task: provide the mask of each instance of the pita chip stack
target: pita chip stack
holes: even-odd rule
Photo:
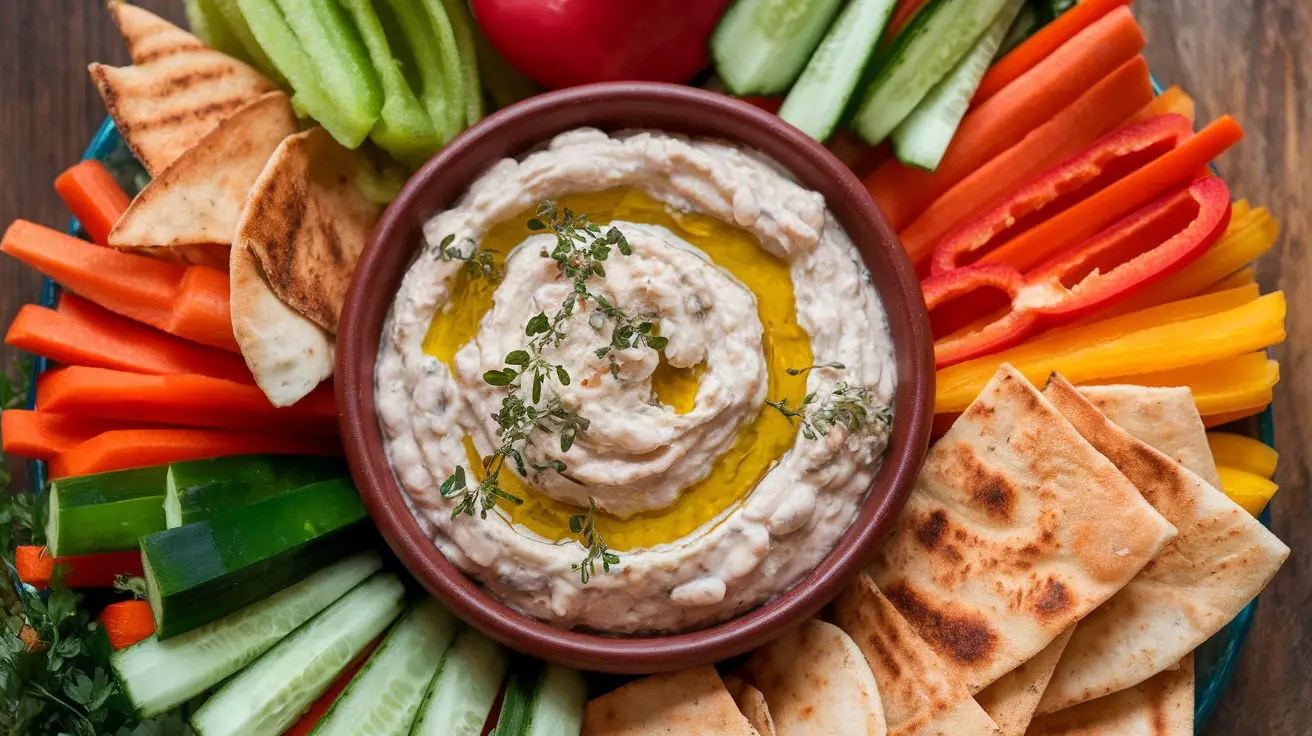
[[[743,667],[749,681],[764,694],[777,733],[781,736],[804,736],[808,734],[846,734],[852,736],[884,736],[887,732],[884,712],[876,680],[858,645],[837,626],[812,619],[756,651]]]
[[[742,714],[715,669],[711,665],[677,672],[652,676],[625,685],[612,692],[589,701],[585,708],[581,736],[672,736],[690,734],[705,736],[758,736],[757,732]]]
[[[1132,687],[1173,666],[1230,621],[1263,589],[1289,554],[1288,548],[1238,504],[1172,459],[1113,423],[1066,380],[1054,374],[1043,393],[1093,446],[1098,448],[1180,532],[1134,580],[1078,624],[1038,707],[1039,714],[1050,713]],[[1192,402],[1179,402],[1184,418],[1174,424],[1194,423],[1198,414]],[[1146,397],[1155,392],[1176,390],[1121,387],[1121,392]]]
[[[272,290],[282,301],[328,332],[335,334],[349,282],[359,256],[382,209],[362,193],[359,180],[373,173],[372,165],[362,153],[344,148],[322,129],[317,127],[285,138],[272,155],[246,201],[237,237],[256,257]]]
[[[1167,388],[1147,388],[1136,386],[1110,385],[1079,388],[1080,393],[1113,422],[1131,435],[1174,460],[1215,488],[1221,488],[1220,480],[1202,419],[1198,412],[1191,392],[1187,387]]]
[[[856,642],[877,682],[886,720],[888,736],[998,736],[1001,732],[972,698],[964,682],[919,636],[865,574],[835,602],[835,619],[839,627]]]
[[[1193,658],[1190,654],[1177,668],[1160,673],[1151,679],[1132,688],[1043,717],[1035,721],[1026,732],[1027,736],[1192,736],[1194,732],[1194,702],[1195,680]]]
[[[1101,454],[1016,370],[1004,364],[979,396],[931,450],[901,516],[869,572],[881,591],[974,695],[1030,659],[1070,627],[1121,589],[1175,536],[1175,528],[1146,502],[1137,489]]]
[[[145,186],[109,233],[110,246],[170,261],[227,269],[231,245],[247,195],[282,139],[299,131],[297,121],[286,94],[272,91],[243,106]]]
[[[151,175],[156,177],[230,115],[263,94],[277,90],[273,83],[251,67],[218,51],[211,50],[191,34],[149,12],[127,4],[115,2],[109,8],[128,45],[133,66],[119,68],[92,62],[88,68],[110,115],[133,153]]]

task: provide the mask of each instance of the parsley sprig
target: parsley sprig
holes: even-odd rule
[[[586,585],[596,574],[596,567],[599,561],[604,572],[608,573],[621,562],[619,556],[611,552],[597,528],[596,521],[597,506],[590,497],[588,513],[572,516],[569,521],[570,531],[581,537],[580,542],[588,553],[583,561],[571,565],[572,570],[580,572],[581,581]]]
[[[873,388],[851,384],[845,381],[837,381],[827,390],[809,392],[797,406],[793,406],[786,397],[777,401],[767,399],[766,403],[791,420],[798,420],[801,424],[800,431],[806,439],[811,440],[826,436],[836,426],[842,426],[850,433],[859,434],[869,430],[878,424],[887,425],[891,423],[891,410],[880,403]],[[793,376],[803,375],[815,369],[823,368],[845,370],[843,363],[832,362],[813,365],[802,369],[790,368],[786,371]]]

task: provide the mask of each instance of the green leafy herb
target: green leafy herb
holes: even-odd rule
[[[586,584],[595,576],[597,562],[601,563],[603,572],[608,573],[621,562],[619,556],[611,552],[596,526],[596,518],[597,508],[595,502],[589,498],[589,511],[585,514],[572,516],[569,521],[570,531],[581,537],[580,542],[587,552],[586,556],[581,562],[571,565],[571,569],[580,572],[581,581]]]
[[[793,407],[787,398],[778,401],[766,400],[768,404],[790,419],[800,420],[802,436],[810,440],[826,436],[836,426],[843,426],[849,433],[860,434],[879,424],[888,425],[892,418],[890,409],[878,402],[874,389],[862,386],[854,386],[844,381],[838,381],[828,391],[814,391],[807,394],[799,405]],[[795,376],[810,368],[795,372],[790,368],[789,373]],[[826,364],[826,367],[834,367],[839,364]]]
[[[789,375],[794,376],[804,375],[813,370],[821,368],[826,368],[838,370],[845,370],[845,365],[839,362],[830,362],[828,363],[814,364],[805,368],[789,368],[785,370]]]
[[[481,249],[472,240],[464,239],[459,243],[455,243],[455,234],[449,234],[440,241],[436,257],[441,261],[464,261],[466,270],[471,278],[487,278],[493,280],[499,279],[500,275],[494,261],[492,252]]]

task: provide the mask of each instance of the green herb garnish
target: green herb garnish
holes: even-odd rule
[[[596,522],[597,509],[594,500],[589,497],[589,511],[585,514],[571,516],[569,523],[571,532],[581,536],[580,543],[588,552],[583,561],[571,565],[571,569],[580,572],[581,582],[586,584],[595,576],[597,562],[601,563],[603,572],[608,573],[621,562],[619,556],[609,551],[606,543],[597,529]]]
[[[786,417],[800,421],[802,435],[810,441],[827,435],[836,426],[841,426],[851,433],[858,434],[868,430],[877,424],[887,425],[891,423],[891,409],[878,404],[874,389],[862,386],[854,386],[844,381],[838,381],[827,391],[814,391],[807,394],[798,406],[791,406],[787,398],[778,401],[766,400],[767,404],[773,407]],[[821,364],[804,369],[788,369],[790,375],[799,375],[816,367],[842,368],[841,364]]]
[[[481,249],[472,240],[464,239],[459,243],[455,243],[455,234],[449,234],[440,241],[437,253],[438,261],[464,261],[466,271],[471,278],[487,278],[494,281],[501,276],[495,265],[492,252]]]

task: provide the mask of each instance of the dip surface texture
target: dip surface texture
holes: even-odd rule
[[[889,423],[877,420],[858,433],[839,425],[812,439],[766,400],[799,406],[810,392],[822,399],[842,382],[866,389],[877,414],[890,411],[896,376],[886,316],[859,255],[819,194],[797,185],[761,156],[725,144],[648,132],[613,135],[581,128],[518,160],[502,160],[476,181],[460,201],[425,225],[426,244],[403,280],[384,330],[377,367],[377,406],[389,459],[421,525],[447,558],[512,607],[559,626],[619,634],[654,633],[699,628],[733,617],[791,588],[823,559],[853,522],[888,442]],[[563,340],[543,355],[569,372],[570,382],[546,381],[541,393],[589,422],[566,452],[555,433],[536,432],[519,448],[529,467],[525,478],[504,467],[500,486],[524,503],[502,502],[486,516],[451,514],[458,502],[438,490],[459,465],[474,485],[485,476],[481,462],[501,445],[494,419],[508,388],[487,383],[483,374],[504,368],[506,355],[526,346],[525,325],[538,313],[553,314],[574,288],[550,256],[556,236],[528,230],[526,223],[543,200],[551,200],[625,236],[632,254],[613,253],[587,287],[632,315],[650,315],[668,344],[659,352],[641,345],[599,356],[597,348],[610,344],[612,326],[589,305],[565,320]],[[587,512],[590,501],[597,506],[596,527],[621,563],[583,582],[577,567],[587,553],[569,519]],[[443,258],[443,241],[491,252],[500,272],[498,280],[471,276],[463,260]]]

